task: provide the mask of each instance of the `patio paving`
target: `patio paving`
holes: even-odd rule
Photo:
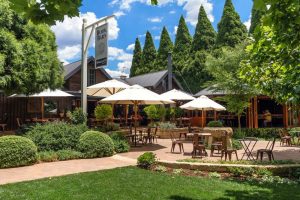
[[[125,157],[136,159],[137,157],[145,152],[150,151],[154,152],[159,160],[178,161],[176,160],[191,158],[192,156],[191,151],[192,153],[192,143],[184,143],[184,149],[185,153],[180,153],[178,145],[175,148],[175,153],[170,153],[171,145],[171,139],[158,139],[158,142],[153,144],[148,144],[141,147],[136,147],[131,149],[130,152],[126,153],[118,154]],[[275,160],[291,160],[300,161],[300,146],[290,146],[292,147],[284,146],[280,146],[279,140],[277,143],[276,141],[274,148],[274,152],[273,150]],[[254,156],[256,159],[256,150],[266,148],[268,141],[258,141],[253,151]],[[215,161],[220,160],[220,154],[213,154],[216,156],[212,157],[209,156],[201,158],[204,160],[210,160]],[[244,150],[238,150],[238,158],[241,159],[244,152]],[[210,150],[207,150],[208,155],[210,155]],[[267,159],[265,154],[264,160],[268,160]],[[235,160],[235,155],[233,155],[233,160]]]
[[[136,160],[116,155],[115,156],[103,158],[74,160],[56,162],[52,162],[36,164],[31,166],[20,167],[16,168],[0,169],[0,185],[10,183],[20,182],[25,181],[38,179],[45,178],[49,178],[57,176],[61,176],[71,174],[109,169],[128,166],[136,164]]]

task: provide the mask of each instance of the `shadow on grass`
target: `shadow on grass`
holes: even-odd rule
[[[198,200],[193,198],[181,196],[177,195],[173,195],[168,198],[171,200]]]

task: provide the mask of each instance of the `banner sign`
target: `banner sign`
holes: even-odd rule
[[[96,27],[95,32],[95,67],[98,68],[102,67],[107,66],[108,62],[108,25],[106,22],[106,24]]]

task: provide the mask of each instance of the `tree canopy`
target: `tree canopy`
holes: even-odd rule
[[[224,7],[223,14],[221,20],[218,24],[218,28],[217,41],[216,39],[217,46],[227,46],[234,47],[235,45],[240,43],[246,38],[247,34],[247,30],[244,24],[241,22],[239,14],[236,12],[231,0],[226,0]]]
[[[263,93],[272,97],[279,102],[284,103],[288,101],[299,103],[300,101],[300,66],[299,62],[300,48],[300,11],[299,0],[254,0],[255,9],[259,9],[266,13],[262,18],[261,23],[254,33],[254,43],[248,46],[247,49],[250,55],[250,59],[244,65],[242,73],[244,80],[256,87]]]
[[[201,5],[199,12],[197,25],[196,26],[195,33],[193,37],[193,43],[192,41],[191,51],[195,53],[196,51],[203,50],[207,50],[212,49],[215,44],[216,38],[216,32],[213,27],[211,23],[208,18],[203,6]]]
[[[170,37],[168,32],[165,26],[164,26],[161,34],[159,47],[158,50],[157,54],[156,63],[157,71],[159,70],[163,70],[167,68],[167,63],[168,54],[173,48],[173,44]]]
[[[133,55],[132,64],[130,70],[130,77],[135,76],[139,74],[139,68],[142,67],[142,50],[140,42],[138,38],[136,38],[135,43],[135,45]]]
[[[47,25],[35,25],[22,18],[10,9],[9,2],[5,0],[1,0],[0,3],[0,78],[0,89],[7,93],[7,94],[18,93],[30,94],[40,92],[45,89],[48,88],[54,89],[61,86],[63,82],[63,68],[57,56],[57,49],[54,34]]]
[[[155,67],[156,53],[157,55],[153,40],[151,33],[148,31],[147,31],[145,39],[145,43],[144,45],[142,57],[143,59],[143,68],[140,68],[140,73],[147,73],[153,71],[155,71]]]

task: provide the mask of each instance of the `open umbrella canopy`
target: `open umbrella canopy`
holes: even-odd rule
[[[130,86],[120,81],[113,79],[111,80],[110,80],[100,83],[87,87],[87,94],[91,96],[107,97],[121,91],[122,90],[129,87]]]
[[[223,106],[208,98],[207,96],[203,95],[198,98],[197,98],[192,101],[185,104],[181,106],[180,107],[180,108],[190,110],[214,110],[218,111],[225,110],[227,109]]]
[[[178,101],[183,100],[181,101],[188,100],[194,100],[195,98],[189,94],[179,90],[175,89],[171,90],[160,95],[162,96],[162,97],[173,100],[180,100]]]
[[[70,94],[63,91],[57,89],[52,91],[53,90],[47,89],[43,91],[42,92],[30,95],[20,94],[14,94],[8,97],[69,97],[74,96]]]
[[[123,104],[136,104],[140,105],[159,104],[170,104],[175,102],[171,100],[163,97],[141,86],[137,85],[133,85],[115,94],[105,98],[100,101],[104,103]]]

